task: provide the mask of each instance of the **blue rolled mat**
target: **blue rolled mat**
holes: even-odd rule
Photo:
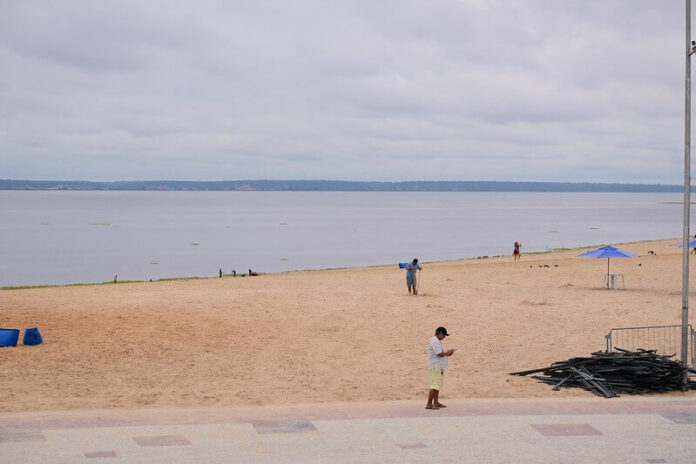
[[[410,264],[408,263],[399,263],[399,268],[401,269],[405,268]]]
[[[23,340],[23,345],[40,345],[43,341],[42,336],[38,328],[30,328],[25,330]]]
[[[19,329],[6,329],[0,328],[0,347],[11,346],[16,346],[19,336]]]

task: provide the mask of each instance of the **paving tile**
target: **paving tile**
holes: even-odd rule
[[[313,423],[308,421],[302,422],[271,421],[270,421],[254,421],[252,424],[257,433],[263,434],[274,433],[296,433],[308,431],[315,431],[317,430]]]
[[[531,424],[531,426],[544,436],[579,436],[602,435],[602,433],[590,425],[588,424]]]
[[[426,447],[428,446],[421,442],[416,442],[412,443],[403,443],[397,444],[398,447],[404,449],[413,449],[428,448]]]
[[[680,424],[696,424],[696,412],[680,412],[678,413],[661,414],[662,416],[675,423]]]
[[[158,436],[132,437],[141,447],[168,446],[176,446],[189,445],[192,443],[184,437],[179,435],[162,435]]]
[[[85,452],[84,454],[86,458],[102,458],[113,457],[117,457],[117,453],[114,451],[97,451],[95,452]]]
[[[695,397],[687,400],[669,401],[650,399],[609,403],[604,400],[557,400],[545,402],[520,400],[516,412],[507,406],[491,415],[491,401],[452,402],[438,416],[421,414],[422,404],[418,401],[399,403],[360,405],[319,405],[320,413],[308,412],[307,406],[230,410],[196,410],[189,416],[185,410],[102,411],[84,414],[106,418],[85,428],[75,427],[82,412],[0,414],[0,436],[17,442],[0,443],[0,463],[44,464],[107,463],[149,464],[160,461],[169,464],[228,464],[234,462],[256,462],[268,464],[303,462],[378,462],[386,464],[421,464],[428,461],[435,449],[442,464],[475,463],[497,464],[522,463],[592,464],[601,463],[624,464],[695,464],[696,446],[694,435],[695,425],[688,425],[696,412]],[[63,427],[62,417],[70,418],[70,427]],[[538,409],[539,403],[555,405]],[[422,443],[435,429],[438,433]],[[405,414],[391,414],[401,408]],[[587,404],[598,409],[588,412]],[[600,407],[610,409],[600,415]]]
[[[18,432],[16,433],[4,433],[0,434],[0,443],[19,442],[46,441],[45,437],[42,433],[38,432]]]

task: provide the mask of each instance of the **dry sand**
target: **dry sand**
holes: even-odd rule
[[[426,344],[437,326],[445,325],[453,334],[444,345],[460,349],[451,359],[441,398],[491,398],[593,396],[582,390],[568,389],[556,392],[532,379],[508,376],[511,371],[533,368],[605,348],[604,336],[611,327],[681,324],[681,249],[669,245],[676,240],[620,245],[624,249],[641,254],[640,258],[611,260],[612,271],[625,274],[626,290],[603,289],[606,260],[574,258],[580,251],[525,255],[515,264],[510,257],[423,264],[420,296],[407,295],[404,274],[397,266],[288,273],[247,278],[230,278],[0,291],[0,328],[39,327],[46,342],[42,345],[0,349],[0,411],[20,411],[111,408],[223,406],[412,399],[426,397],[428,384]]]

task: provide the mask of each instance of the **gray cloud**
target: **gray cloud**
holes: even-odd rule
[[[76,1],[66,2],[8,0],[0,4],[0,171],[3,177],[39,179],[159,179],[324,178],[356,180],[529,180],[681,183],[683,151],[683,4],[676,1],[548,1],[457,0],[354,2],[209,1],[195,2]]]

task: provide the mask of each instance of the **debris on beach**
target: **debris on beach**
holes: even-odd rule
[[[680,362],[670,359],[675,355],[658,355],[655,350],[643,350],[631,351],[615,348],[616,352],[607,352],[601,351],[592,353],[590,357],[577,357],[557,362],[547,367],[511,373],[510,375],[525,376],[531,374],[543,374],[531,376],[535,379],[553,386],[552,390],[557,391],[562,387],[582,388],[595,394],[607,398],[618,397],[619,393],[638,394],[689,389],[696,390],[696,380],[689,379],[684,383],[685,375],[696,374],[696,369],[684,366]]]

